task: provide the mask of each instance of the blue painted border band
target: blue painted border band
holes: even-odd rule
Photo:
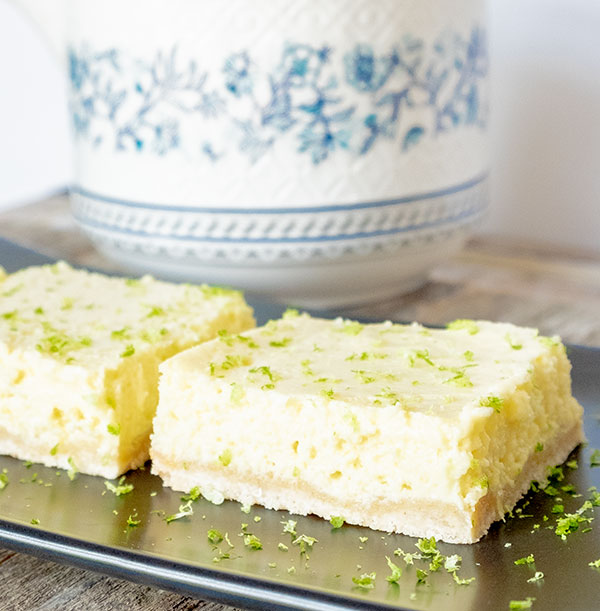
[[[285,238],[235,238],[225,237],[219,238],[188,235],[166,235],[122,228],[82,219],[75,216],[76,220],[82,225],[90,228],[144,238],[154,238],[171,240],[230,244],[234,243],[245,244],[276,244],[313,243],[363,239],[389,235],[393,235],[411,231],[422,230],[458,222],[471,217],[475,217],[483,211],[483,207],[473,207],[453,217],[449,217],[435,221],[386,230],[379,230],[371,232],[361,232],[350,234],[341,234],[329,236],[324,236]]]
[[[167,212],[180,212],[214,214],[289,214],[320,213],[366,209],[404,204],[451,195],[473,187],[485,181],[490,174],[486,172],[476,177],[463,183],[435,191],[411,195],[393,199],[351,204],[303,207],[267,208],[240,208],[218,207],[198,207],[179,205],[172,205],[138,202],[111,197],[93,192],[77,185],[72,185],[69,191],[87,198],[131,208],[155,210]]]

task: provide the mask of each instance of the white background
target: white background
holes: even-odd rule
[[[490,0],[490,37],[492,61],[492,129],[493,157],[492,209],[484,230],[503,235],[529,238],[562,246],[587,248],[600,252],[600,0]],[[0,0],[0,210],[39,198],[66,185],[72,176],[65,78],[39,34],[9,1]]]

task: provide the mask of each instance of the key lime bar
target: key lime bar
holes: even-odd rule
[[[151,449],[154,470],[171,488],[186,491],[197,485],[206,497],[216,502],[226,498],[300,514],[316,514],[328,519],[334,516],[371,528],[460,543],[475,542],[525,494],[532,480],[545,481],[548,467],[562,462],[582,439],[582,409],[570,393],[570,365],[560,340],[537,336],[537,331],[508,324],[458,320],[443,331],[389,323],[364,325],[340,319],[329,321],[289,312],[283,319],[240,335],[228,334],[171,358],[161,366],[160,396]]]
[[[148,459],[149,437],[158,397],[158,366],[161,361],[189,347],[214,337],[222,329],[238,332],[254,325],[252,313],[240,293],[203,286],[177,285],[157,281],[149,277],[131,280],[75,270],[64,263],[29,268],[8,276],[0,275],[0,452],[24,459],[110,478],[141,465]]]

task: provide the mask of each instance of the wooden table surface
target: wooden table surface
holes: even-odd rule
[[[509,321],[517,324],[537,327],[546,335],[560,334],[565,342],[600,347],[600,253],[567,250],[486,236],[472,239],[461,253],[432,271],[430,283],[416,292],[380,303],[344,310],[343,315],[440,324],[456,318],[478,318]],[[0,548],[0,611],[38,610],[48,611],[89,610],[179,610],[204,609],[208,611],[227,610],[231,608],[69,567]],[[58,196],[0,214],[0,235],[49,255],[76,263],[114,270],[120,268],[96,252],[89,241],[78,229],[70,216],[66,196]]]

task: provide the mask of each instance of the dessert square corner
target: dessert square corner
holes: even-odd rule
[[[418,325],[366,324],[340,319],[329,321],[291,312],[263,327],[237,335],[227,335],[184,352],[163,363],[158,406],[151,449],[154,471],[172,488],[186,492],[196,486],[215,503],[226,499],[323,517],[343,516],[346,522],[380,530],[459,543],[474,543],[520,499],[533,480],[545,481],[548,468],[563,461],[582,438],[582,408],[571,395],[570,364],[559,338],[539,337],[537,330],[483,321],[456,321],[444,329],[428,329]]]

